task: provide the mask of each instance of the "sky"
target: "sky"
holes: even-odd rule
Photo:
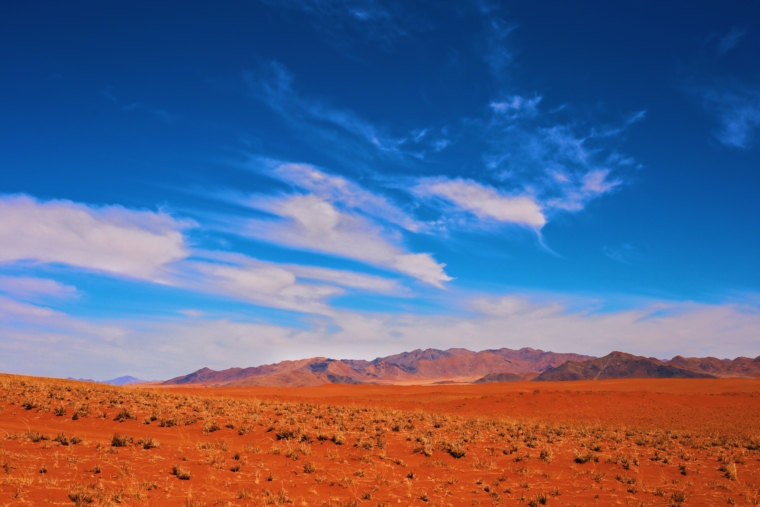
[[[530,348],[604,356],[614,349],[663,359],[675,356],[760,356],[760,2],[633,2],[294,0],[254,2],[17,2],[5,8],[0,25],[0,372],[101,379],[130,374],[145,379],[165,379],[203,368],[243,367],[314,356],[365,359],[421,348]]]

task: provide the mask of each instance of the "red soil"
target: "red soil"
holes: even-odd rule
[[[583,505],[757,505],[760,476],[760,381],[737,379],[641,380],[429,386],[327,386],[308,388],[114,388],[82,383],[1,375],[0,384],[0,450],[0,505],[48,504],[73,505],[163,505],[331,505],[335,506],[446,505]],[[133,442],[121,448],[111,446],[114,433],[127,434]],[[51,440],[61,433],[83,439],[77,444]],[[181,480],[171,472],[176,464],[191,474],[189,480]],[[161,446],[149,449],[135,443],[150,436]],[[221,429],[203,433],[204,421],[214,420]],[[137,417],[120,422],[113,420],[120,412]],[[72,420],[77,410],[88,415]]]

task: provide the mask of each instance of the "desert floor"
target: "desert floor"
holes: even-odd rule
[[[326,386],[314,388],[120,388],[51,379],[0,375],[0,505],[48,504],[67,505],[164,505],[187,506],[263,505],[390,506],[425,505],[599,505],[758,505],[760,501],[760,380],[624,380],[548,383],[530,382],[478,385],[388,386]]]

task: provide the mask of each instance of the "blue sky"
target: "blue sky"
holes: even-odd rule
[[[59,376],[167,378],[203,367],[245,366],[316,355],[368,358],[421,347],[529,347],[603,355],[617,349],[652,356],[757,356],[760,331],[760,207],[756,198],[760,187],[760,3],[672,2],[419,2],[268,0],[176,7],[143,2],[17,4],[0,19],[0,154],[0,371]]]

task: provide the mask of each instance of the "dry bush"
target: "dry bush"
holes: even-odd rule
[[[94,502],[103,497],[103,489],[96,483],[91,483],[87,484],[74,484],[69,490],[68,497],[77,507],[86,505]]]
[[[160,443],[152,437],[144,437],[146,438],[139,439],[136,443],[141,446],[146,450],[156,448],[160,448]]]
[[[211,419],[205,421],[202,427],[202,431],[204,434],[208,434],[212,433],[221,429],[221,427],[215,420]]]
[[[190,480],[191,476],[190,472],[179,464],[177,464],[172,467],[171,473],[181,480]]]
[[[728,479],[734,481],[737,479],[737,468],[735,462],[729,462],[721,465],[720,470],[724,475]]]
[[[126,407],[123,407],[116,415],[114,418],[114,421],[123,422],[130,420],[136,420],[137,418],[134,412],[130,410]]]
[[[111,447],[125,447],[133,442],[133,438],[124,434],[116,433],[112,436],[111,443]]]
[[[466,448],[463,439],[458,439],[451,442],[443,442],[442,445],[443,450],[453,457],[457,459],[462,459],[466,454]]]

